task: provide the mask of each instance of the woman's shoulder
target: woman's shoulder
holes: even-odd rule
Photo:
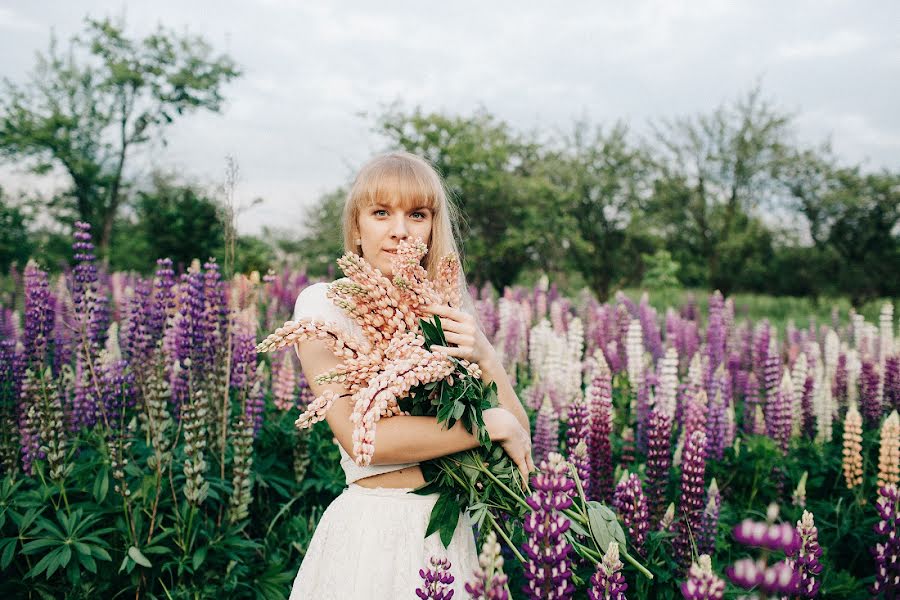
[[[321,320],[333,320],[343,314],[340,311],[327,296],[327,291],[332,282],[316,282],[307,286],[300,291],[295,302],[294,311],[292,320],[296,321],[303,318],[307,318]]]

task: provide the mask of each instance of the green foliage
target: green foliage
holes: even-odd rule
[[[679,268],[679,264],[673,260],[671,255],[667,250],[659,249],[653,255],[647,254],[642,255],[642,259],[646,267],[643,279],[641,283],[641,287],[651,290],[669,290],[679,287],[677,276]]]
[[[21,207],[11,203],[6,198],[2,187],[0,187],[0,272],[7,272],[11,264],[15,263],[23,268],[33,251],[31,241],[28,235],[28,217]]]

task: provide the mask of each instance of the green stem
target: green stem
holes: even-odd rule
[[[492,524],[493,529],[503,538],[509,548],[514,554],[521,564],[525,564],[525,559],[519,552],[502,527],[496,520],[493,515],[488,512],[488,517]]]

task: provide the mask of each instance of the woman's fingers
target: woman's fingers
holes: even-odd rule
[[[452,357],[460,359],[470,360],[472,356],[472,347],[458,346],[450,347],[435,345],[431,345],[431,352],[442,351]]]

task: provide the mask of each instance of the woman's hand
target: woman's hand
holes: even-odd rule
[[[428,314],[439,316],[447,342],[456,345],[448,347],[433,345],[431,349],[441,349],[446,350],[447,354],[456,358],[479,364],[483,370],[494,356],[494,350],[482,330],[478,327],[474,316],[464,311],[447,306],[431,305],[424,308]]]
[[[535,470],[531,450],[531,440],[529,435],[513,414],[504,408],[497,407],[485,410],[483,414],[484,422],[491,440],[499,443],[517,466],[522,476],[523,480],[527,484],[529,477],[529,473]]]

